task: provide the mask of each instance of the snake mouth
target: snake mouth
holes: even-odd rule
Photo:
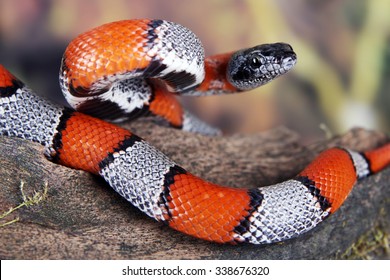
[[[297,62],[297,57],[290,45],[283,43],[276,43],[274,44],[268,44],[256,46],[256,47],[239,51],[233,54],[228,66],[227,77],[230,83],[240,90],[249,90],[267,83],[291,70]]]

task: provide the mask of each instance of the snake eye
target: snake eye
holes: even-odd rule
[[[250,62],[251,67],[255,68],[259,68],[262,64],[261,57],[257,55],[255,55],[251,57]]]

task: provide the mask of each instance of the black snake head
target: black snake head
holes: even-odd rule
[[[246,49],[240,50],[233,54],[229,62],[227,70],[227,77],[230,83],[238,89],[241,90],[247,90],[255,88],[273,80],[277,77],[286,73],[296,64],[297,58],[295,53],[290,45],[285,43],[275,43],[273,44],[265,44]]]

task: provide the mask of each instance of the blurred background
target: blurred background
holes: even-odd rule
[[[134,18],[161,18],[179,23],[193,30],[201,39],[207,54],[216,54],[269,42],[283,41],[292,45],[298,56],[298,63],[293,71],[273,82],[250,92],[236,95],[183,99],[184,104],[203,119],[222,128],[229,133],[252,133],[283,125],[300,133],[303,141],[308,142],[343,132],[357,126],[390,132],[390,0],[330,0],[326,1],[314,0],[250,0],[246,1],[220,0],[195,1],[183,0],[162,1],[158,0],[83,0],[0,0],[0,62],[37,92],[64,104],[58,84],[58,73],[62,54],[70,40],[78,34],[106,22]]]

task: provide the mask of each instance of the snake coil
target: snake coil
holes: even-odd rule
[[[126,20],[103,25],[80,35],[70,43],[64,54],[60,71],[60,86],[72,109],[55,105],[37,96],[19,80],[0,65],[0,135],[23,138],[40,143],[46,147],[45,154],[49,160],[72,168],[84,170],[102,176],[114,190],[149,216],[187,234],[207,240],[223,243],[247,242],[257,244],[276,242],[296,237],[313,228],[341,206],[357,180],[379,171],[390,163],[390,144],[368,152],[360,153],[340,148],[330,149],[322,153],[293,179],[270,186],[247,189],[223,187],[206,181],[188,172],[141,138],[131,132],[103,120],[118,121],[148,115],[157,117],[173,127],[212,135],[219,134],[219,130],[204,123],[182,108],[175,94],[202,95],[229,93],[248,90],[262,85],[287,72],[295,65],[296,56],[290,45],[284,43],[266,44],[238,51],[204,58],[204,51],[199,39],[188,29],[180,25],[162,20]]]

